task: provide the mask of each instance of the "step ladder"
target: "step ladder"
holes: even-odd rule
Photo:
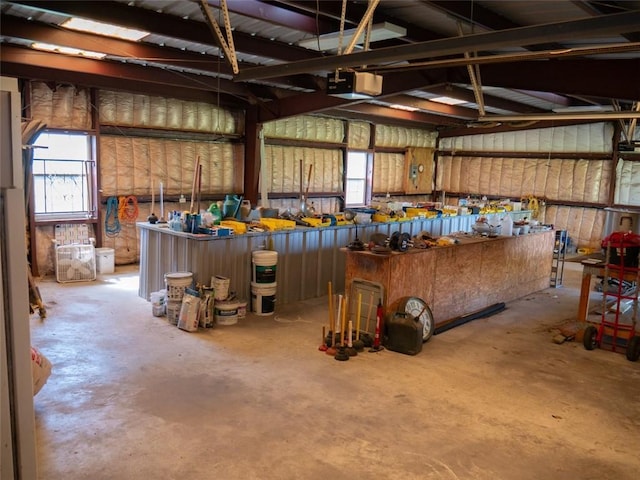
[[[553,252],[550,286],[556,288],[562,286],[564,270],[565,257],[568,246],[568,236],[566,230],[557,230],[556,233],[555,243]]]

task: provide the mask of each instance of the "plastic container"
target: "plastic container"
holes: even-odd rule
[[[115,270],[114,265],[114,249],[110,248],[95,248],[96,261],[96,265],[97,273],[101,274],[105,274],[114,273]]]
[[[218,225],[222,219],[222,214],[218,206],[217,202],[213,202],[209,207],[208,210],[212,215],[213,219],[213,223],[214,225]]]
[[[252,278],[252,282],[258,284],[275,284],[276,280],[276,272],[278,255],[276,251],[266,250],[260,250],[252,252],[252,261],[253,267]]]
[[[164,277],[166,286],[167,298],[168,300],[181,301],[184,294],[185,289],[191,285],[193,280],[193,274],[190,272],[175,272],[173,273],[167,273]]]
[[[262,284],[251,282],[251,289],[252,309],[255,314],[258,315],[264,316],[273,314],[275,310],[277,283],[269,284]]]
[[[153,316],[160,317],[165,315],[165,297],[166,291],[159,291],[157,292],[152,292],[150,295],[150,301],[152,305],[152,312]]]
[[[216,301],[214,305],[215,319],[217,325],[233,325],[237,323],[238,319],[238,302],[220,302]]]

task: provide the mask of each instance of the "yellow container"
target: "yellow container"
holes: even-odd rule
[[[325,227],[330,226],[331,222],[329,221],[323,222],[321,218],[311,217],[303,217],[302,220],[308,224],[313,227]]]
[[[372,216],[372,221],[375,222],[383,222],[381,223],[389,222],[393,222],[398,220],[398,218],[396,217],[390,217],[389,215],[385,214],[378,213],[374,213]]]
[[[271,231],[282,230],[294,230],[296,225],[295,221],[283,219],[269,218],[261,218],[260,223],[266,228]]]
[[[421,218],[430,218],[429,215],[430,211],[428,209],[420,208],[410,207],[406,209],[406,216],[410,218],[418,217]]]
[[[247,229],[247,225],[243,222],[236,221],[230,220],[223,220],[220,222],[220,226],[221,226],[233,229],[234,233],[234,234],[238,235],[246,233]]]

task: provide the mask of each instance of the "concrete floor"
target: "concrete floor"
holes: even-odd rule
[[[326,318],[326,297],[280,308],[270,317],[250,315],[240,324],[188,333],[151,314],[151,305],[137,296],[137,269],[128,266],[91,283],[58,284],[51,278],[38,283],[49,314],[43,322],[34,314],[31,340],[53,363],[53,375],[35,398],[40,478],[49,480],[90,479],[344,479],[371,478],[398,479],[511,479],[638,479],[640,474],[640,362],[630,363],[624,355],[601,350],[587,351],[577,342],[553,344],[554,328],[575,318],[580,277],[580,264],[567,263],[563,287],[543,291],[508,304],[505,311],[433,337],[416,357],[390,352],[362,353],[347,362],[339,362],[317,350]]]

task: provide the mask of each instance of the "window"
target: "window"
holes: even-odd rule
[[[34,212],[36,221],[51,220],[68,220],[90,218],[95,218],[96,213],[95,184],[94,137],[84,133],[68,133],[45,131],[39,135],[33,146],[33,165],[32,169],[34,200]]]
[[[347,155],[345,183],[345,206],[364,206],[367,202],[367,194],[369,190],[367,181],[368,161],[368,153],[361,151],[348,151]]]

